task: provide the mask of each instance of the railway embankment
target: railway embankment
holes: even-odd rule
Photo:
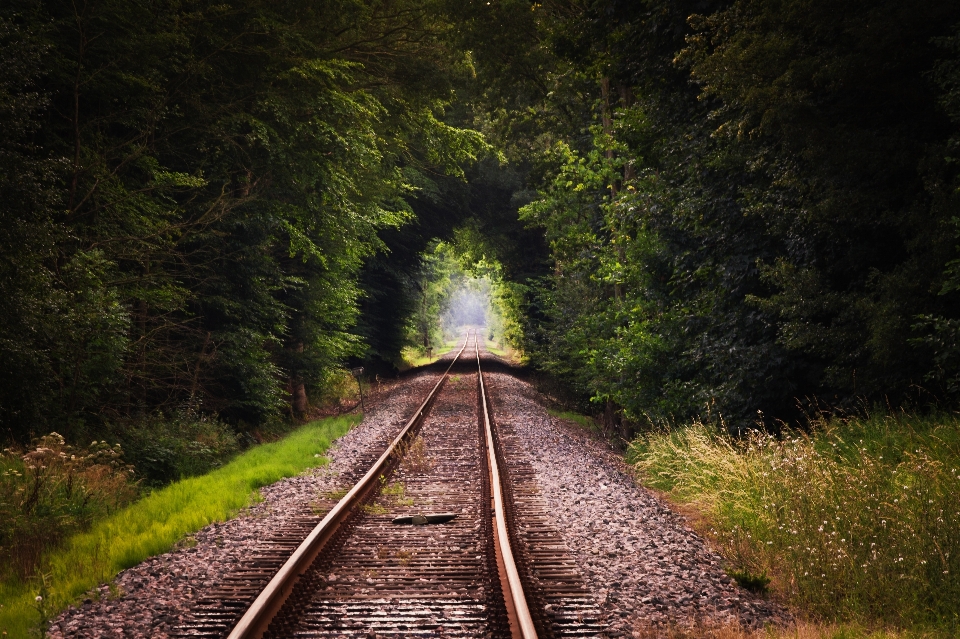
[[[726,572],[726,563],[700,536],[653,494],[638,485],[622,459],[580,429],[550,415],[534,388],[501,366],[485,373],[505,470],[512,478],[511,495],[516,498],[514,539],[541,624],[548,623],[546,636],[595,636],[626,637],[678,627],[734,626],[748,630],[790,622],[784,607],[742,588]],[[335,442],[326,453],[331,463],[260,488],[261,500],[230,520],[214,522],[183,538],[175,547],[129,567],[50,621],[50,637],[172,637],[191,633],[204,600],[239,572],[276,529],[303,515],[306,506],[338,497],[370,460],[386,449],[437,378],[436,371],[424,370],[386,391],[369,409],[362,422]],[[428,532],[431,548],[420,548],[409,529],[399,555],[384,541],[369,553],[364,545],[347,541],[335,559],[342,560],[351,553],[367,563],[353,573],[349,566],[322,571],[317,596],[331,595],[329,609],[350,632],[362,630],[364,621],[349,620],[350,610],[336,612],[337,601],[374,601],[386,615],[401,609],[403,570],[425,570],[415,581],[427,589],[449,554],[465,554],[465,563],[472,563],[474,548],[465,542],[442,543],[447,531],[465,523],[453,521]],[[452,435],[444,424],[477,420],[477,401],[465,399],[476,377],[458,373],[445,400],[436,406],[438,423],[425,427],[419,459],[400,466],[398,481],[384,480],[385,493],[365,506],[358,527],[385,528],[384,523],[411,501],[442,502],[452,496],[425,481],[433,468],[451,476],[459,473],[452,445],[470,435]],[[446,616],[423,617],[423,623],[442,630]],[[478,583],[469,579],[461,589],[442,596],[467,595]],[[320,629],[329,621],[320,620],[313,624]],[[385,599],[379,591],[393,589]]]

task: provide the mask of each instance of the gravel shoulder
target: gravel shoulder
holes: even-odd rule
[[[499,423],[512,429],[525,444],[544,498],[555,517],[555,523],[607,618],[609,636],[629,636],[671,626],[715,626],[736,623],[748,629],[789,623],[789,613],[774,602],[759,598],[737,586],[723,571],[723,559],[666,504],[636,482],[619,455],[578,426],[548,415],[544,400],[530,384],[504,373],[486,373]]]
[[[268,531],[282,524],[287,517],[296,516],[304,503],[311,503],[319,494],[340,488],[341,476],[352,472],[360,457],[371,450],[383,450],[436,381],[436,372],[425,372],[390,386],[369,402],[369,410],[360,424],[335,442],[327,453],[331,463],[298,476],[285,479],[259,490],[264,499],[229,521],[213,523],[180,543],[177,549],[152,558],[119,574],[111,585],[103,585],[78,606],[70,608],[52,621],[48,636],[55,638],[107,638],[166,639],[169,631],[185,620],[194,602],[219,583],[225,574],[240,567],[245,557],[255,549]]]

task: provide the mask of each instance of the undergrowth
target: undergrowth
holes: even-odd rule
[[[0,583],[0,632],[9,637],[27,637],[44,618],[72,603],[100,584],[109,582],[118,572],[171,549],[183,538],[213,522],[227,519],[258,499],[257,489],[326,462],[323,454],[333,440],[347,431],[361,418],[358,414],[322,420],[305,425],[279,441],[252,448],[221,467],[203,475],[184,479],[154,491],[140,500],[93,523],[89,530],[71,535],[58,547],[42,554],[36,576],[25,579],[8,573]],[[42,597],[43,615],[38,607],[37,597]]]
[[[549,408],[546,410],[550,415],[556,418],[574,422],[581,427],[593,433],[602,435],[603,431],[602,427],[594,418],[574,412]]]
[[[64,538],[132,501],[137,494],[137,486],[132,480],[132,468],[124,463],[120,445],[111,446],[103,441],[94,441],[89,446],[76,447],[68,445],[60,434],[52,433],[34,441],[29,448],[7,448],[0,455],[0,580],[15,579],[24,580],[35,574],[44,550],[57,544]]]
[[[110,426],[110,438],[121,443],[125,461],[133,467],[141,484],[147,487],[158,487],[176,480],[206,473],[222,465],[239,452],[242,446],[240,438],[232,427],[214,418],[186,411],[170,416],[150,416],[133,423]]]
[[[628,454],[649,485],[666,491],[677,501],[695,504],[711,524],[712,534],[731,563],[731,571],[749,575],[771,575],[771,587],[807,612],[822,619],[953,637],[960,629],[960,420],[955,415],[926,418],[900,416],[815,421],[809,435],[795,432],[780,439],[760,433],[736,441],[699,422],[676,432],[645,435],[634,442]]]
[[[635,629],[632,634],[633,639],[937,639],[936,635],[927,632],[869,628],[857,623],[847,623],[837,624],[800,621],[787,627],[770,626],[763,629],[754,629],[744,628],[737,620],[725,623],[709,624],[699,623],[688,626],[650,627]]]

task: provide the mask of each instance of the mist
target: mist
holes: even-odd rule
[[[472,279],[464,283],[450,295],[442,320],[445,331],[455,333],[461,326],[486,326],[490,302],[490,285],[486,280]]]

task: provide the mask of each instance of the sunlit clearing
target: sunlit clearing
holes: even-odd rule
[[[443,324],[446,331],[455,331],[465,326],[487,326],[487,316],[490,305],[490,285],[486,279],[471,278],[451,294],[449,301],[443,315]]]

